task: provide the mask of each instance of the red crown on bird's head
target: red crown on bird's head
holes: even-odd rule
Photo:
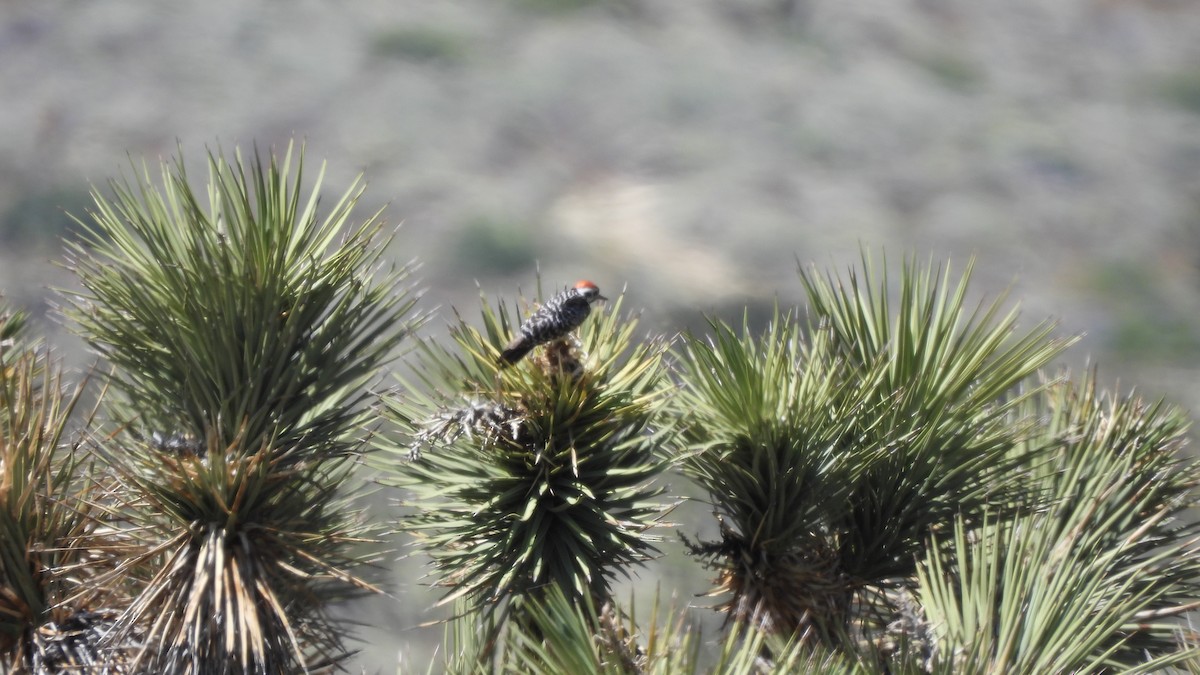
[[[574,285],[574,289],[576,290],[587,299],[589,303],[596,300],[608,300],[600,294],[598,286],[590,280],[580,280]]]

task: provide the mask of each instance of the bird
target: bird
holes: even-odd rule
[[[605,300],[596,284],[587,280],[580,280],[573,287],[567,288],[553,296],[522,323],[514,338],[505,348],[498,359],[502,367],[516,363],[537,346],[551,342],[566,335],[579,326],[590,315],[592,303]]]

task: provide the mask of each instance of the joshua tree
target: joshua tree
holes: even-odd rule
[[[394,481],[408,490],[409,514],[403,522],[432,557],[440,585],[447,587],[447,602],[462,597],[492,639],[508,617],[535,635],[545,630],[530,605],[560,592],[575,605],[610,606],[610,581],[652,554],[657,537],[648,532],[665,512],[652,482],[664,468],[664,445],[671,436],[670,422],[662,416],[668,384],[662,366],[663,342],[634,343],[636,319],[622,314],[620,298],[606,311],[584,323],[577,336],[558,339],[512,367],[498,357],[519,323],[516,312],[482,306],[483,332],[461,320],[452,329],[452,348],[424,341],[416,352],[415,380],[406,381],[402,393],[386,398],[386,412],[407,431],[407,439],[391,444]]]
[[[380,416],[393,426],[372,438],[377,468],[404,493],[402,528],[414,537],[454,613],[446,632],[445,669],[475,673],[857,673],[1138,672],[1200,669],[1200,642],[1184,615],[1200,608],[1200,463],[1181,452],[1190,422],[1172,406],[1101,392],[1094,377],[1044,374],[1073,340],[1056,337],[1050,322],[1023,329],[1001,300],[968,306],[970,267],[961,277],[908,262],[894,281],[867,258],[847,275],[801,271],[806,308],[776,312],[765,329],[711,320],[709,334],[640,341],[621,294],[605,305],[594,283],[582,282],[535,308],[482,303],[479,322],[456,316],[447,341],[420,340],[379,407],[371,392],[401,342],[419,323],[405,268],[383,266],[388,242],[377,213],[353,225],[358,182],[322,215],[319,182],[303,200],[302,159],[289,150],[280,160],[209,154],[207,192],[194,191],[180,157],[153,177],[145,166],[101,195],[68,251],[81,289],[68,295],[67,317],[110,367],[93,413],[71,417],[79,399],[42,347],[24,336],[20,314],[0,313],[0,667],[15,671],[186,674],[318,672],[344,666],[345,632],[327,614],[329,601],[375,588],[364,571],[383,558],[353,499],[355,461]],[[684,538],[693,554],[715,571],[724,635],[711,650],[684,612],[656,612],[642,627],[613,586],[658,551],[665,477],[676,471],[696,483],[715,517],[714,536]]]
[[[961,280],[910,264],[902,269],[897,290],[864,259],[863,270],[844,277],[801,273],[808,300],[808,322],[779,314],[759,337],[714,321],[712,337],[685,337],[678,356],[682,395],[675,399],[689,442],[682,469],[706,489],[720,525],[721,539],[691,545],[717,571],[723,609],[734,619],[821,649],[856,655],[871,670],[947,672],[1115,672],[1190,657],[1178,648],[1179,616],[1196,606],[1198,531],[1186,515],[1197,499],[1198,464],[1179,455],[1186,423],[1166,406],[1109,400],[1088,384],[1076,388],[1037,374],[1072,341],[1051,338],[1048,323],[1019,334],[1016,312],[1001,313],[999,302],[966,308],[968,270]],[[895,289],[900,300],[894,311],[888,296]]]
[[[364,528],[347,496],[339,491],[352,471],[370,383],[412,326],[412,295],[401,286],[408,269],[386,269],[379,265],[388,242],[377,214],[353,225],[352,210],[363,189],[357,182],[323,215],[318,207],[319,177],[309,197],[303,199],[302,160],[289,149],[280,161],[209,155],[208,190],[198,193],[190,184],[182,157],[162,167],[158,186],[145,168],[133,182],[113,182],[111,199],[95,192],[95,208],[80,240],[71,244],[69,265],[82,283],[68,311],[82,337],[113,366],[108,411],[112,429],[95,437],[99,452],[112,469],[117,486],[113,516],[139,552],[120,563],[111,580],[137,580],[138,596],[121,618],[115,640],[140,632],[143,648],[132,657],[139,672],[199,673],[291,673],[333,667],[344,654],[342,632],[329,621],[325,605],[353,590],[372,588],[358,573],[376,557],[363,546]]]

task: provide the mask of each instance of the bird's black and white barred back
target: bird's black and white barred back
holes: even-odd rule
[[[527,319],[521,325],[514,339],[509,343],[501,354],[500,359],[501,364],[512,364],[517,362],[537,346],[551,342],[565,336],[580,325],[590,315],[592,303],[601,300],[606,300],[600,293],[598,287],[591,281],[581,280],[572,287],[561,291],[547,301]]]

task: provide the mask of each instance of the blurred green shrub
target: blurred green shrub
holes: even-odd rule
[[[618,0],[514,0],[518,8],[526,10],[545,13],[568,12],[586,9],[591,7],[621,4]]]
[[[1172,303],[1163,291],[1163,280],[1146,267],[1129,263],[1116,262],[1099,266],[1093,271],[1090,283],[1093,291],[1103,298],[1113,317],[1113,325],[1105,340],[1105,345],[1122,358],[1158,361],[1193,357],[1200,354],[1200,329],[1192,319]]]
[[[1200,67],[1194,67],[1179,71],[1164,78],[1160,85],[1160,93],[1163,99],[1183,109],[1196,114],[1200,114]]]
[[[949,52],[936,52],[922,55],[915,59],[915,63],[935,80],[949,90],[964,93],[968,93],[979,89],[987,77],[982,69],[966,58]]]
[[[76,223],[69,213],[83,213],[92,203],[87,190],[72,187],[56,186],[42,191],[32,191],[19,199],[0,216],[0,243],[11,245],[28,245],[53,242],[78,230]]]
[[[527,225],[518,221],[478,215],[464,224],[460,238],[455,247],[455,257],[458,264],[465,270],[503,274],[532,267],[537,257],[538,247]]]
[[[370,46],[370,53],[377,57],[424,63],[431,62],[447,64],[456,64],[465,61],[468,55],[468,45],[465,37],[453,32],[430,26],[406,26],[383,31],[375,36]]]

